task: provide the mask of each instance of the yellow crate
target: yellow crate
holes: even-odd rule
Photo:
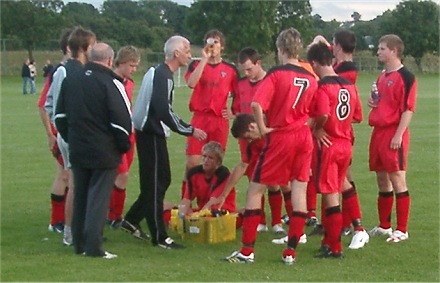
[[[199,243],[218,243],[235,240],[236,236],[236,218],[237,214],[227,214],[227,215],[216,217],[187,217],[183,220],[175,216],[171,215],[170,225],[170,229],[179,233],[183,239],[189,239]]]

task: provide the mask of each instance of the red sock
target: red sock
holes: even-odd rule
[[[361,214],[358,196],[356,191],[354,187],[351,187],[351,188],[347,190],[342,193],[342,208],[343,224],[342,222],[343,227],[350,227],[352,222],[357,219],[361,219]]]
[[[242,232],[242,243],[243,245],[240,252],[246,256],[254,251],[254,244],[256,239],[257,233],[257,227],[260,219],[261,209],[257,209],[251,210],[246,209],[243,215]]]
[[[271,225],[273,226],[281,223],[282,203],[283,198],[280,190],[279,190],[275,192],[269,191],[268,194],[268,199],[270,207],[272,220]]]
[[[315,185],[314,180],[313,182],[312,179],[308,182],[307,187],[307,210],[310,211],[316,211],[317,194]]]
[[[291,197],[291,191],[286,191],[288,192],[283,192],[284,206],[285,206],[286,214],[289,216],[291,216],[293,212],[293,207]]]
[[[112,220],[118,220],[122,219],[122,213],[123,213],[126,196],[126,189],[124,188],[120,188],[116,186],[114,186],[112,192],[112,197],[114,200],[113,207],[113,211],[115,219]]]
[[[265,198],[264,193],[261,198],[261,211],[259,224],[266,225],[266,221],[265,208]]]
[[[340,253],[342,250],[341,236],[342,224],[342,215],[341,211],[340,206],[330,207],[325,209],[326,219],[324,228],[325,230],[325,239],[326,237],[325,243],[329,245],[330,248],[333,253]]]
[[[59,195],[51,194],[51,225],[55,225],[58,223],[64,223],[65,221],[65,216],[64,212],[65,210],[65,196],[63,195]]]
[[[396,210],[397,226],[396,230],[398,230],[404,233],[408,232],[407,231],[408,220],[409,216],[410,206],[410,199],[409,192],[407,191],[397,194],[396,195]]]
[[[293,211],[289,222],[288,243],[288,248],[291,248],[296,249],[297,246],[300,238],[304,233],[305,222],[307,217],[307,213],[305,212]]]
[[[382,228],[387,229],[391,227],[391,216],[393,205],[394,198],[393,196],[393,192],[379,192],[378,199],[378,203],[379,225]]]

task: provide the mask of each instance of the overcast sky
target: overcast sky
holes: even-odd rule
[[[361,15],[361,20],[371,20],[380,15],[387,10],[393,10],[401,0],[335,0],[331,1],[327,0],[310,0],[313,9],[312,14],[319,14],[323,20],[328,21],[335,19],[339,21],[346,21],[351,20],[351,14],[356,11]],[[104,0],[64,0],[64,2],[83,2],[92,4],[99,9]],[[180,4],[190,6],[193,0],[171,0]]]

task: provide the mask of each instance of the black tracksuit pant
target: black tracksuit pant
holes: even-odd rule
[[[145,218],[151,234],[153,245],[163,242],[168,236],[163,218],[163,204],[166,192],[171,183],[171,175],[169,157],[166,138],[158,135],[151,134],[136,130],[136,141],[139,167],[140,193],[137,199],[133,204],[125,216],[125,220],[135,225],[138,224]]]

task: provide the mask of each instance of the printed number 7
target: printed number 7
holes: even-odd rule
[[[296,106],[300,99],[302,95],[308,87],[309,85],[309,81],[308,79],[300,78],[295,78],[293,84],[295,85],[293,86],[298,86],[300,87],[296,98],[292,106],[292,107],[294,110]]]

